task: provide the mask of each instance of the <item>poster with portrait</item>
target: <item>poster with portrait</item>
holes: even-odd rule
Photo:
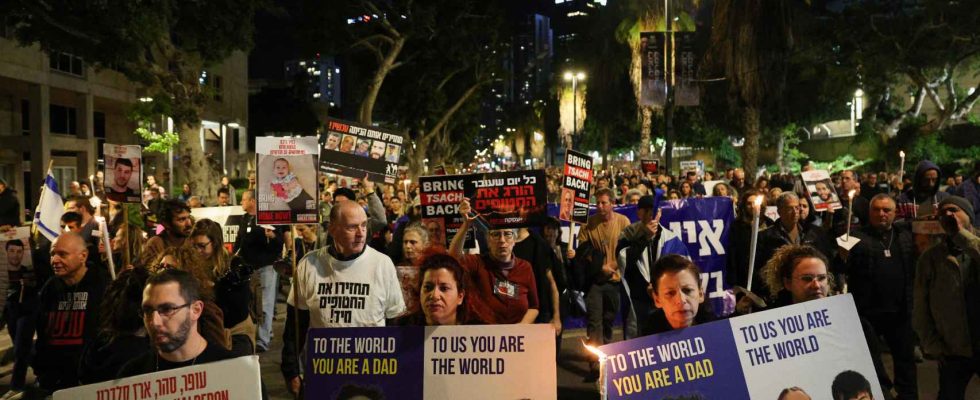
[[[682,174],[687,174],[687,172],[692,171],[696,172],[699,179],[704,179],[705,166],[703,160],[688,160],[686,161],[680,161],[679,165],[681,170]]]
[[[334,119],[327,119],[325,132],[320,135],[321,150],[319,167],[322,172],[356,178],[362,178],[366,175],[373,181],[395,184],[398,173],[398,168],[405,143],[402,135],[393,131],[349,121]]]
[[[457,233],[463,222],[457,207],[464,197],[465,180],[463,175],[435,175],[419,177],[419,192],[421,208],[421,222],[423,226],[429,233],[429,244],[448,247],[449,242]],[[467,231],[467,241],[472,242],[472,233]]]
[[[566,151],[562,189],[560,195],[560,209],[559,216],[560,220],[585,224],[588,218],[590,191],[593,178],[593,157],[570,149]]]
[[[640,101],[643,106],[663,107],[666,103],[667,95],[667,76],[665,32],[640,32],[640,48],[642,59],[641,96]]]
[[[31,228],[26,226],[13,228],[0,232],[0,242],[2,242],[0,258],[0,279],[0,288],[3,288],[4,298],[0,299],[0,307],[4,304],[7,297],[13,295],[19,295],[20,288],[24,285],[39,288],[35,278],[31,255],[31,249],[29,242]]]
[[[807,194],[816,211],[825,211],[829,209],[836,210],[842,208],[841,202],[831,180],[829,173],[825,170],[813,170],[801,172],[802,177]]]
[[[317,154],[318,148],[317,137],[256,137],[257,177],[257,224],[304,224],[317,222],[319,214],[317,203]]]
[[[141,194],[141,187],[143,170],[142,165],[142,154],[141,147],[137,145],[120,145],[105,143],[103,146],[105,163],[104,180],[104,185],[107,198],[112,201],[126,203],[140,203],[142,199]]]

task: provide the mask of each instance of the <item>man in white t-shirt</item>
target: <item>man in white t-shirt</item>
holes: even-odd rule
[[[295,334],[292,330],[295,325],[293,318],[299,318],[301,343],[305,343],[305,334],[308,328],[385,326],[386,319],[393,319],[405,311],[400,285],[393,262],[389,257],[367,246],[367,216],[363,208],[355,202],[339,202],[331,210],[329,232],[333,240],[333,245],[312,252],[299,261],[287,303],[287,317],[281,368],[289,390],[294,393],[300,391],[299,354]]]

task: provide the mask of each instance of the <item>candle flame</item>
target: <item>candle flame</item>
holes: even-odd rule
[[[761,207],[762,202],[763,200],[763,196],[761,195],[757,195],[753,203],[755,204],[753,205],[757,208]]]
[[[900,157],[904,158],[905,157],[905,153],[904,151],[900,151]]]
[[[849,191],[848,194],[849,199],[853,199],[856,193],[856,191],[857,190],[853,189]]]
[[[605,359],[607,356],[601,351],[596,347],[590,345],[582,341],[582,344],[585,349],[592,353],[596,355],[601,359]]]

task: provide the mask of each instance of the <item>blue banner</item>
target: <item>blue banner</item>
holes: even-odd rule
[[[662,214],[660,224],[683,241],[687,247],[688,256],[701,269],[701,285],[711,302],[716,315],[729,315],[734,309],[734,298],[726,281],[727,250],[729,235],[734,219],[733,201],[727,197],[711,197],[661,201]]]

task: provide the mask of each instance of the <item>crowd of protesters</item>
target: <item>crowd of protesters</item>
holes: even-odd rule
[[[918,396],[916,364],[921,356],[939,359],[940,398],[961,398],[971,377],[980,372],[980,215],[980,163],[968,177],[946,174],[927,160],[907,175],[846,170],[831,174],[837,193],[857,192],[855,199],[839,210],[817,211],[798,176],[789,174],[749,176],[741,168],[676,176],[626,169],[598,173],[591,202],[597,210],[579,232],[576,246],[569,246],[555,217],[534,218],[531,228],[475,230],[476,250],[464,245],[465,231],[479,219],[465,199],[458,205],[465,224],[453,238],[437,224],[422,223],[417,186],[379,185],[364,178],[354,188],[324,178],[320,185],[321,223],[297,226],[294,230],[257,224],[255,177],[251,173],[245,190],[236,190],[225,177],[214,194],[194,194],[188,184],[171,196],[149,175],[140,205],[109,204],[100,184],[76,183],[67,188],[61,234],[51,242],[36,234],[31,243],[32,268],[21,267],[22,244],[6,242],[9,283],[3,318],[15,347],[10,391],[0,398],[42,397],[63,388],[269,351],[276,339],[283,344],[281,370],[288,390],[301,395],[304,334],[308,328],[476,324],[550,324],[560,347],[564,321],[573,316],[586,317],[588,342],[598,345],[615,341],[613,323],[621,314],[625,339],[679,329],[718,318],[705,301],[698,265],[680,256],[654,253],[661,229],[658,201],[716,196],[732,198],[736,215],[729,244],[727,286],[745,286],[752,269],[755,292],[732,297],[734,315],[815,299],[846,291],[852,292],[885,396],[912,400]],[[236,240],[226,246],[224,227],[214,221],[191,217],[191,209],[204,206],[242,207]],[[749,265],[753,201],[775,206],[778,218],[763,218],[755,265]],[[319,291],[332,285],[364,295],[357,306],[339,309],[323,304]],[[916,217],[934,216],[943,234],[921,237],[913,232],[905,208],[916,208]],[[272,332],[278,293],[288,287],[285,332]],[[6,207],[5,184],[0,184],[0,224],[16,226],[18,207]],[[848,251],[836,245],[835,238],[848,229],[862,241]],[[560,169],[547,170],[549,196],[559,193]],[[616,205],[635,205],[637,220],[633,222],[616,211]],[[893,357],[893,369],[887,372],[881,357],[886,347]],[[97,217],[106,217],[108,232],[101,232]],[[25,381],[30,366],[38,382]],[[108,248],[99,238],[110,235]]]

